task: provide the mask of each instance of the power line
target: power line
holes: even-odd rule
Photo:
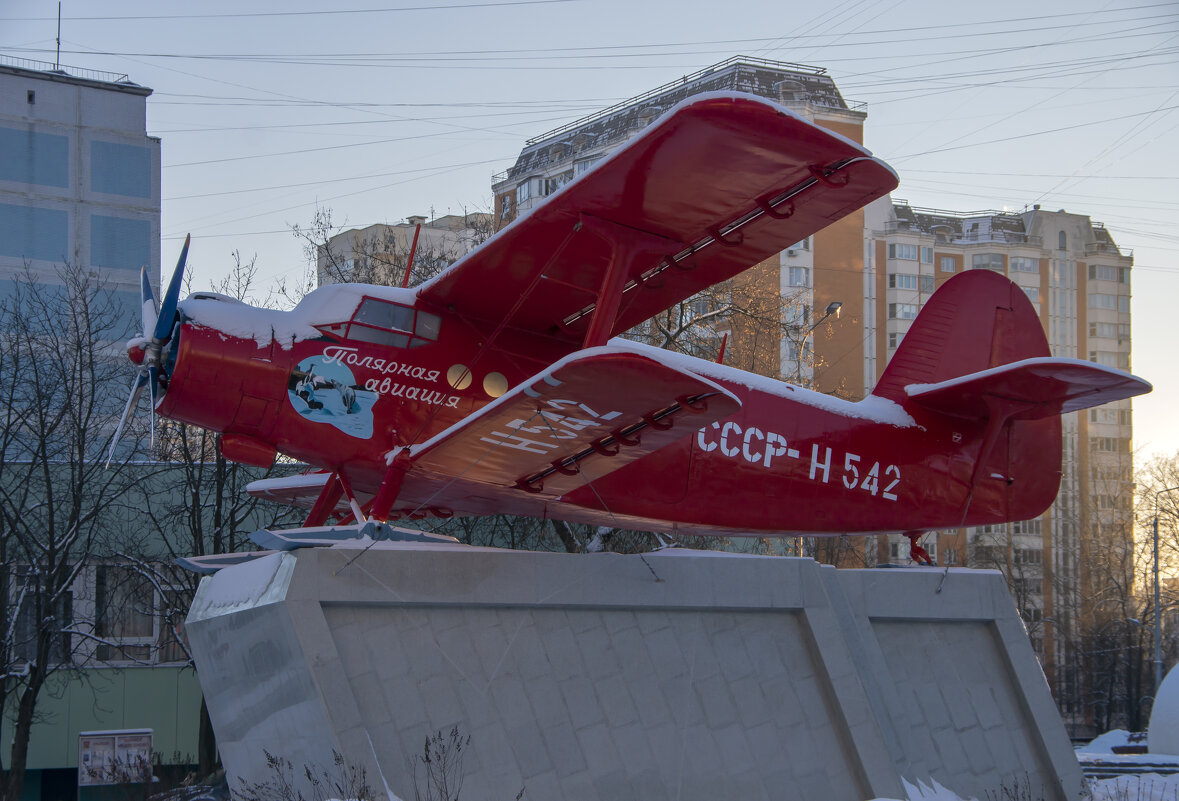
[[[331,10],[195,14],[94,16],[64,16],[62,20],[73,21],[189,20],[212,19],[287,17],[360,15],[460,9],[540,5],[575,2],[577,0],[493,0],[489,2],[477,2],[377,8],[369,9],[337,9]],[[0,17],[2,21],[25,22],[39,22],[56,20],[56,17]]]

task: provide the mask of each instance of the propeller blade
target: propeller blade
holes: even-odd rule
[[[162,343],[173,327],[190,241],[190,235],[187,235],[177,265],[163,298],[159,311],[159,315],[152,333],[153,340]]]
[[[142,331],[144,337],[150,337],[154,331],[158,318],[158,310],[149,279],[147,266],[143,266],[141,270],[141,297]]]
[[[139,372],[133,379],[131,390],[120,420],[114,434],[106,463],[108,469],[122,434],[131,412],[135,407],[144,386],[147,382],[147,375],[143,372]]]

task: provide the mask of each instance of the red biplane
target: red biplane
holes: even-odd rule
[[[663,532],[770,535],[904,532],[1034,518],[1052,503],[1060,482],[1061,414],[1150,391],[1149,384],[1129,374],[1082,361],[1051,357],[1038,315],[1022,291],[1000,274],[982,270],[958,274],[931,296],[870,396],[852,403],[777,381],[613,337],[672,305],[763,260],[895,188],[896,174],[866,150],[765,100],[730,94],[699,96],[676,107],[630,142],[425,284],[412,289],[349,284],[322,286],[288,312],[260,309],[206,292],[177,303],[188,242],[157,314],[145,276],[145,338],[132,343],[131,357],[142,365],[124,418],[145,385],[159,414],[221,433],[223,454],[230,460],[266,466],[281,452],[320,471],[254,483],[252,493],[309,508],[306,525],[507,513]]]

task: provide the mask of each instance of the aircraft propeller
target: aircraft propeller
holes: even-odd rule
[[[132,361],[140,365],[132,382],[130,394],[113,437],[106,464],[109,466],[128,419],[136,406],[145,384],[148,388],[151,405],[151,443],[154,448],[154,418],[159,392],[164,348],[169,344],[178,315],[177,308],[190,241],[190,234],[186,238],[175,269],[163,296],[161,305],[157,312],[155,299],[151,288],[146,266],[141,269],[141,310],[143,330],[142,337],[130,341],[128,354]]]

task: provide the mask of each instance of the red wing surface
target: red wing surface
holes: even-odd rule
[[[681,105],[589,171],[519,219],[422,288],[420,298],[472,319],[577,341],[584,333],[612,254],[622,254],[627,264],[621,306],[611,332],[618,334],[699,291],[728,278],[799,241],[893,189],[898,181],[891,169],[857,145],[764,100],[744,95],[711,95]]]
[[[643,356],[597,348],[577,353],[518,386],[501,399],[412,450],[413,473],[421,471],[557,497],[692,433],[702,426],[735,413],[741,406],[735,396],[708,380]]]
[[[1151,390],[1148,383],[1130,374],[1084,361],[1045,357],[1027,359],[934,384],[917,384],[906,387],[907,394],[919,405],[950,416],[981,419],[990,415],[987,397],[1024,410],[1013,415],[1013,419],[1032,419],[1071,412],[1134,396]]]

